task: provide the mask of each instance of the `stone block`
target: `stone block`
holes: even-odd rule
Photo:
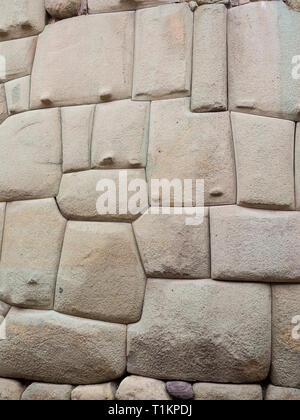
[[[101,13],[105,13],[121,11],[135,10],[137,9],[151,7],[159,6],[169,4],[175,2],[174,0],[89,0],[88,5],[88,10],[90,14]],[[177,3],[188,1],[189,0],[176,0]]]
[[[167,392],[165,383],[162,381],[150,378],[143,377],[137,376],[127,376],[121,383],[117,391],[116,396],[116,400],[154,400],[158,401],[167,400],[171,400],[171,398]]]
[[[19,79],[12,80],[6,83],[5,86],[6,95],[8,111],[10,115],[22,112],[29,110],[30,81],[30,76],[26,76]]]
[[[105,400],[115,400],[115,395],[117,388],[117,384],[114,382],[105,383],[96,385],[89,385],[79,386],[75,388],[72,392],[72,397],[71,395],[72,400],[81,401],[79,400],[87,401],[92,400],[96,401]]]
[[[193,389],[195,394],[195,400],[209,401],[210,400],[220,401],[249,400],[263,400],[262,389],[260,385],[241,385],[223,384],[201,383],[197,383],[193,385]]]
[[[70,18],[78,15],[80,10],[81,4],[81,0],[45,0],[45,6],[47,11],[53,18],[60,19]]]
[[[0,401],[16,401],[20,400],[23,392],[25,388],[21,383],[21,382],[15,380],[9,379],[0,378]]]
[[[37,383],[35,382],[28,386],[22,396],[21,400],[32,401],[39,401],[37,400],[46,401],[70,400],[71,400],[71,394],[73,387],[70,385],[62,385],[42,383]]]
[[[274,401],[278,401],[280,400],[287,401],[289,400],[300,401],[300,389],[278,387],[271,385],[269,385],[266,392],[265,399],[265,400]]]

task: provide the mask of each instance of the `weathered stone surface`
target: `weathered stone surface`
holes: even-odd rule
[[[0,17],[0,41],[5,41],[11,39],[27,37],[38,34],[43,31],[45,24],[45,13],[44,0],[0,0],[0,8],[1,12]]]
[[[123,168],[146,167],[147,150],[149,131],[150,102],[134,102],[130,100],[125,100],[105,104],[101,104],[96,107],[95,120],[93,132],[92,153],[92,168]]]
[[[190,383],[181,381],[170,381],[166,383],[166,389],[170,396],[176,399],[187,400],[189,400],[194,398],[194,394],[192,385]]]
[[[89,385],[79,386],[75,388],[72,392],[72,397],[71,395],[72,400],[76,400],[78,401],[83,400],[87,401],[88,400],[115,400],[115,394],[117,389],[117,385],[114,381],[98,385]]]
[[[51,311],[38,311],[13,308],[7,317],[7,340],[0,341],[0,375],[52,383],[85,384],[91,384],[109,381],[120,377],[124,374],[126,365],[125,351],[126,333],[126,326],[82,319],[64,315]]]
[[[118,192],[116,199],[116,209],[112,212],[109,208],[107,214],[98,213],[97,207],[98,199],[102,198],[103,192],[99,190],[97,192],[97,186],[99,182],[105,180],[113,182],[119,190],[119,178],[125,179],[127,171],[127,186],[133,180],[138,179],[145,182],[145,173],[144,169],[133,169],[128,171],[110,170],[94,170],[69,174],[64,174],[62,180],[59,193],[57,198],[58,204],[64,216],[70,219],[97,221],[129,221],[134,220],[147,209],[142,207],[137,214],[132,214],[124,209],[125,214],[120,214],[121,209]],[[129,200],[136,194],[130,191],[128,194]],[[125,201],[120,201],[123,207]],[[123,183],[126,185],[126,181]]]
[[[95,109],[95,105],[86,105],[88,106],[67,107],[61,109],[62,117],[62,129],[63,151],[63,172],[79,171],[89,169],[90,167],[90,147],[92,134],[94,113]]]
[[[175,3],[175,0],[89,0],[88,5],[88,9],[90,14],[99,13],[103,13],[121,11],[135,10],[137,9],[158,6],[165,5],[171,3]],[[176,3],[184,2],[189,0],[176,0]]]
[[[0,378],[0,401],[15,401],[20,400],[22,394],[25,388],[20,382],[15,380],[7,379]]]
[[[5,215],[6,203],[0,203],[0,251],[2,246],[2,241],[4,225]]]
[[[193,389],[195,394],[195,400],[201,400],[205,401],[210,400],[262,400],[263,398],[262,389],[260,385],[239,385],[223,384],[201,383],[197,383],[193,385]]]
[[[136,36],[133,89],[133,98],[136,100],[170,98],[175,97],[190,96],[191,74],[192,39],[193,23],[193,15],[187,4],[172,4],[159,7],[136,11]]]
[[[227,109],[227,9],[223,4],[216,5],[205,5],[197,10],[195,13],[194,23],[195,27],[194,31],[193,56],[193,76],[192,87],[191,108],[193,112],[223,111]]]
[[[265,379],[268,375],[271,355],[271,297],[269,285],[217,282],[210,280],[158,280],[150,279],[147,284],[143,315],[139,322],[128,327],[128,373],[154,377],[160,379],[232,383],[255,382]]]
[[[8,114],[6,99],[5,90],[4,84],[0,84],[0,124],[7,118]]]
[[[282,400],[286,401],[289,400],[300,401],[300,389],[278,387],[271,385],[269,385],[266,392],[265,399],[266,400],[271,400],[269,401],[276,400]]]
[[[37,40],[37,37],[28,37],[28,38],[13,40],[12,41],[0,42],[0,56],[5,57],[6,63],[5,70],[5,74],[0,73],[0,83],[25,76],[29,75],[31,73],[35,52]]]
[[[296,120],[300,120],[300,84],[298,78],[298,65],[299,61],[293,62],[295,56],[299,56],[300,30],[300,15],[287,7],[282,1],[265,2],[263,8],[260,2],[251,3],[240,7],[233,8],[228,11],[229,21],[228,35],[229,57],[229,105],[232,110]]]
[[[61,178],[61,142],[59,110],[54,109],[52,110],[39,110],[12,116],[3,122],[0,128],[0,201],[7,201],[31,199],[52,197],[57,195]]]
[[[59,385],[55,384],[37,383],[33,383],[27,387],[21,398],[23,400],[47,400],[51,401],[64,400],[71,400],[71,394],[73,387],[70,385]]]
[[[0,265],[0,298],[9,304],[24,307],[48,309],[53,307],[53,302],[57,272],[65,227],[65,221],[58,210],[54,199],[39,200],[8,203],[6,208],[5,227],[3,238],[2,255]]]
[[[296,202],[296,209],[300,211],[300,124],[298,123],[296,127],[296,135],[295,156],[295,182]]]
[[[272,288],[272,303],[273,307],[272,330],[272,359],[271,380],[272,384],[283,387],[300,388],[300,285],[274,285]],[[295,248],[294,253],[299,255]]]
[[[295,212],[285,212],[249,209],[232,206],[215,208],[210,209],[211,235],[212,278],[217,279],[236,281],[283,282],[300,282],[300,262],[299,258],[300,248],[300,214]]]
[[[133,224],[137,241],[147,276],[151,277],[166,278],[210,278],[210,260],[209,229],[208,210],[206,209],[203,223],[196,226],[186,224],[187,215],[167,214],[160,214],[158,215],[146,213]]]
[[[0,323],[1,323],[3,319],[7,314],[10,308],[11,307],[7,304],[1,301],[0,302]]]
[[[300,4],[299,0],[286,0],[286,2],[288,5],[288,6],[297,11],[300,11]]]
[[[81,0],[45,0],[45,6],[48,13],[53,17],[58,19],[62,19],[69,18],[75,16],[77,16],[79,12],[81,4]]]
[[[171,400],[171,398],[166,391],[166,386],[164,382],[159,380],[144,377],[136,376],[127,376],[121,383],[117,391],[116,395],[116,399],[119,400]]]
[[[15,114],[21,112],[27,111],[29,108],[30,83],[30,76],[25,76],[25,77],[7,82],[5,85],[7,104],[9,114]]]
[[[40,35],[32,74],[31,107],[36,108],[52,105],[71,105],[95,103],[114,99],[122,99],[131,97],[133,62],[134,30],[134,13],[127,12],[77,17],[69,20],[64,20],[53,25],[48,25],[44,32]]]
[[[227,112],[221,113],[214,113],[196,114],[189,111],[189,99],[184,98],[171,100],[152,102],[147,173],[148,178],[161,179],[165,178],[170,181],[176,178],[183,179],[204,180],[204,193],[205,205],[234,204],[236,199],[236,186],[234,156],[229,115]],[[182,201],[172,199],[170,205],[183,206]],[[158,205],[161,197],[152,197],[152,205]]]
[[[236,155],[237,174],[238,186],[238,195],[237,200],[239,205],[251,207],[284,210],[295,209],[294,163],[295,122],[239,113],[232,113],[231,115]]]
[[[111,322],[126,323],[137,322],[140,318],[143,304],[145,285],[145,275],[139,257],[131,225],[125,224],[76,222],[68,222],[58,275],[55,305],[55,310],[71,315]]]

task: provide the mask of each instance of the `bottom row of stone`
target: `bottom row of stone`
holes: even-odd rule
[[[0,379],[0,401],[5,400],[171,400],[175,399],[184,400],[284,400],[300,400],[300,389],[276,387],[270,384],[265,393],[261,385],[239,385],[204,383],[199,383],[191,384],[187,382],[172,381],[166,383],[160,380],[136,376],[128,376],[119,383],[115,382],[110,382],[97,385],[87,385],[75,387],[71,385],[62,385],[42,383],[33,383],[27,387],[18,381],[10,379]]]

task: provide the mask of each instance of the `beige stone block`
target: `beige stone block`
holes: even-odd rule
[[[263,381],[268,375],[271,356],[271,295],[269,285],[218,282],[211,280],[157,280],[149,279],[147,285],[143,313],[140,322],[128,326],[128,362],[127,369],[129,373],[160,379],[231,383],[249,383]]]
[[[0,41],[6,41],[12,39],[27,37],[38,34],[44,30],[45,24],[45,13],[44,0],[0,0],[0,10],[2,11],[0,15]]]
[[[300,121],[300,106],[299,59],[300,25],[300,14],[288,8],[282,1],[263,2],[256,2],[233,8],[228,11],[228,53],[229,65],[228,69],[229,77],[229,108],[236,111]]]
[[[7,340],[0,341],[0,374],[5,377],[21,378],[50,383],[67,384],[92,384],[110,381],[119,378],[125,373],[126,361],[125,353],[126,335],[126,326],[78,318],[64,315],[51,311],[44,311],[28,310],[13,308],[7,317]]]
[[[146,166],[148,140],[149,132],[150,102],[136,102],[129,100],[126,100],[97,105],[96,109],[93,133],[92,152],[92,168],[109,168],[113,169],[120,168],[122,169]]]
[[[284,210],[295,210],[294,162],[295,123],[290,121],[239,113],[231,113],[233,132],[233,136],[235,145],[238,187],[238,194],[237,201],[239,205],[249,207]]]
[[[33,383],[28,386],[22,396],[21,400],[32,401],[37,400],[46,401],[70,400],[71,400],[71,394],[73,387],[70,385],[62,385],[42,383]]]
[[[7,102],[8,111],[10,115],[22,112],[29,110],[30,81],[30,76],[25,76],[25,77],[7,82],[5,85],[6,96]]]
[[[62,129],[63,151],[63,172],[67,173],[68,172],[85,170],[90,168],[90,149],[93,125],[95,106],[93,105],[86,105],[88,106],[67,107],[61,109],[62,117]]]
[[[29,37],[26,38],[3,42],[0,42],[0,56],[5,57],[5,70],[4,74],[0,73],[0,83],[3,83],[13,79],[20,78],[28,75],[31,73],[36,47],[38,37]]]
[[[9,379],[0,378],[0,401],[15,401],[20,400],[23,392],[25,388],[20,382],[15,380]]]
[[[198,225],[189,225],[187,222],[187,216],[182,208],[182,214],[159,214],[157,215],[147,212],[133,224],[136,238],[147,276],[159,278],[193,278],[197,279],[210,277],[210,258],[209,229],[208,210],[203,210],[203,222]]]
[[[222,111],[227,110],[227,8],[222,4],[215,5],[205,5],[199,8],[195,11],[194,24],[193,63],[192,93],[191,100],[191,108],[193,112]]]
[[[269,385],[266,392],[265,399],[266,400],[273,401],[277,401],[281,400],[286,401],[290,400],[293,401],[299,401],[300,399],[300,389],[278,387],[271,385]]]
[[[44,32],[40,35],[32,74],[31,107],[36,108],[48,106],[63,106],[96,103],[111,100],[122,99],[131,97],[133,62],[134,36],[134,12],[82,16],[58,22],[54,25],[48,25]]]
[[[122,11],[134,10],[142,8],[152,7],[164,5],[171,3],[175,3],[175,0],[89,0],[88,5],[88,10],[90,14],[111,12]],[[184,2],[189,0],[176,0],[176,3]]]
[[[225,400],[229,401],[238,400],[254,400],[258,401],[263,399],[262,389],[260,385],[241,385],[223,384],[201,383],[197,383],[193,385],[193,389],[195,394],[195,400],[200,400],[207,401],[211,400],[220,401]]]
[[[45,6],[48,13],[53,17],[59,19],[71,18],[72,17],[77,16],[80,10],[81,2],[81,0],[45,0]]]
[[[131,221],[136,219],[147,209],[148,205],[141,203],[140,208],[135,208],[136,214],[129,210],[129,203],[135,203],[135,192],[128,192],[128,201],[126,205],[126,193],[124,200],[119,201],[119,190],[123,191],[122,185],[129,187],[132,181],[137,180],[142,183],[145,183],[145,173],[144,169],[132,169],[130,170],[93,170],[68,174],[63,175],[59,193],[57,199],[59,207],[62,213],[66,218],[74,220],[101,221]],[[105,184],[112,193],[113,201],[113,206],[108,207],[109,203],[103,198],[107,197],[106,193],[103,189]],[[110,186],[112,182],[116,190]],[[103,185],[99,187],[99,183]]]
[[[300,282],[300,261],[298,256],[300,252],[300,213],[249,209],[234,206],[210,208],[211,246],[212,270],[212,277],[215,279],[237,281],[282,282]]]
[[[169,395],[166,390],[166,386],[165,382],[155,379],[137,376],[132,375],[125,378],[121,383],[117,391],[116,396],[116,400],[155,400],[157,401],[170,400],[172,399]]]
[[[58,274],[55,304],[55,310],[71,315],[104,321],[122,323],[126,324],[136,322],[140,319],[143,303],[146,279],[136,246],[131,224],[75,222],[68,222]]]
[[[206,205],[234,204],[236,199],[236,187],[234,154],[229,115],[227,112],[221,113],[210,113],[196,114],[189,111],[189,99],[179,99],[153,102],[151,106],[151,118],[147,173],[149,185],[151,179],[166,179],[170,181],[174,179],[180,179],[183,184],[184,179],[204,180],[204,200]],[[153,205],[157,206],[160,201],[167,207],[170,206],[164,202],[162,195],[155,197],[155,190],[151,196]],[[183,206],[182,200],[172,196],[171,205]],[[197,204],[193,199],[193,205]]]
[[[61,134],[59,110],[55,109],[52,110],[40,110],[28,112],[12,116],[5,121],[0,127],[0,177],[1,181],[0,190],[0,201],[11,201],[52,197],[57,195],[61,178]]]
[[[53,307],[54,294],[57,272],[65,227],[65,221],[59,212],[54,199],[39,200],[7,203],[5,225],[3,238],[2,255],[0,265],[0,299],[12,305],[33,308],[49,309]]]
[[[6,101],[5,88],[4,84],[0,84],[0,125],[8,116],[7,104]]]
[[[133,97],[135,100],[156,99],[190,96],[191,76],[193,15],[187,4],[172,4],[159,7],[136,11],[136,35],[133,90]]]
[[[92,401],[109,400],[115,400],[115,396],[117,385],[115,382],[110,382],[97,385],[89,385],[79,386],[75,388],[72,392],[72,400],[78,401],[82,400],[85,401],[94,400]]]

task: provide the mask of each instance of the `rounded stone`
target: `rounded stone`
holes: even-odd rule
[[[171,381],[166,383],[166,387],[167,391],[171,397],[176,398],[174,399],[189,400],[194,399],[194,394],[192,385],[190,383],[181,381]]]
[[[79,12],[81,4],[81,0],[46,0],[45,2],[45,6],[48,13],[53,17],[58,19],[62,19],[69,18],[75,16],[77,16]]]

